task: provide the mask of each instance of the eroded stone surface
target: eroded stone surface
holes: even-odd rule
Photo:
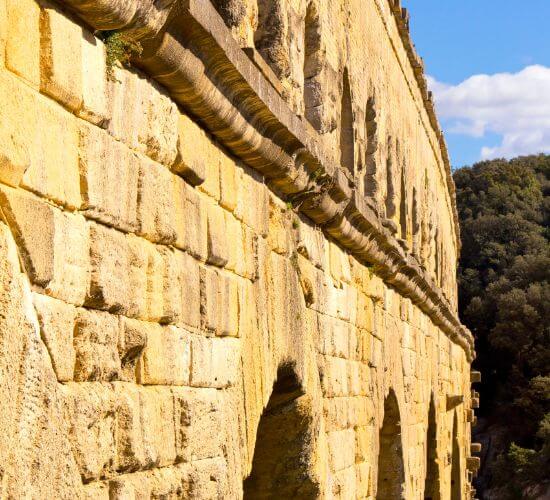
[[[186,23],[195,28],[192,50],[183,49],[176,37],[166,37],[157,55],[147,52],[134,68],[114,68],[114,80],[107,77],[105,45],[89,29],[129,28],[136,37],[156,32],[173,2],[105,0],[101,2],[0,0],[0,365],[1,497],[124,499],[137,498],[241,498],[244,492],[275,498],[373,498],[388,489],[413,500],[437,491],[441,498],[451,497],[451,470],[461,475],[459,498],[468,499],[469,425],[478,399],[470,393],[470,345],[456,321],[456,239],[452,191],[444,169],[447,161],[418,59],[414,59],[399,2],[346,0],[340,2],[247,0],[188,1]],[[343,142],[352,166],[340,168]],[[429,467],[438,471],[436,484],[426,479]]]

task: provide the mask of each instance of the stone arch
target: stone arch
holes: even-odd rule
[[[437,434],[436,411],[433,395],[430,399],[430,403],[428,415],[428,424],[426,442],[426,472],[424,494],[424,500],[440,500],[441,496],[440,491],[440,479],[437,452]]]
[[[269,401],[261,417],[258,428],[251,473],[243,482],[244,499],[267,499],[286,498],[309,499],[319,498],[320,493],[320,482],[314,471],[315,446],[318,431],[312,409],[311,399],[305,392],[296,374],[294,364],[285,364],[279,368]]]
[[[353,177],[355,164],[355,145],[351,88],[347,68],[345,68],[343,75],[343,84],[341,102],[340,142],[340,156],[341,164]]]
[[[397,398],[394,392],[391,390],[384,403],[384,417],[382,426],[379,432],[379,445],[378,468],[377,489],[376,498],[379,500],[385,500],[404,499],[405,480],[400,413]]]
[[[453,420],[452,443],[451,473],[451,500],[462,500],[462,489],[461,462],[460,445],[458,437],[458,419],[457,414],[455,411]]]

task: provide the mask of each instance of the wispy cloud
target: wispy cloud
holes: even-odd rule
[[[449,85],[428,77],[429,85],[435,96],[438,114],[442,119],[447,132],[482,138],[488,133],[493,133],[502,137],[501,144],[495,147],[484,146],[479,153],[482,160],[498,157],[511,157],[523,154],[550,152],[550,68],[538,65],[532,65],[516,73],[502,73],[491,75],[475,75],[457,85]]]

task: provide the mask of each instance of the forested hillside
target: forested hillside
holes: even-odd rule
[[[473,365],[482,372],[480,419],[474,437],[484,445],[482,470],[477,482],[479,496],[486,499],[547,498],[550,479],[550,175],[550,156],[541,155],[505,160],[486,161],[457,170],[454,175],[463,244],[459,269],[460,312],[462,320],[476,336],[477,359]]]

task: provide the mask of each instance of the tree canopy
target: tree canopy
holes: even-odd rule
[[[506,160],[485,161],[455,171],[454,175],[457,191],[457,201],[462,237],[462,248],[458,274],[459,284],[459,311],[463,321],[475,334],[477,355],[475,366],[483,372],[480,415],[486,426],[480,431],[490,436],[491,452],[487,454],[489,464],[484,465],[479,485],[485,498],[530,498],[538,488],[547,487],[550,480],[550,190],[550,156],[538,155]]]

